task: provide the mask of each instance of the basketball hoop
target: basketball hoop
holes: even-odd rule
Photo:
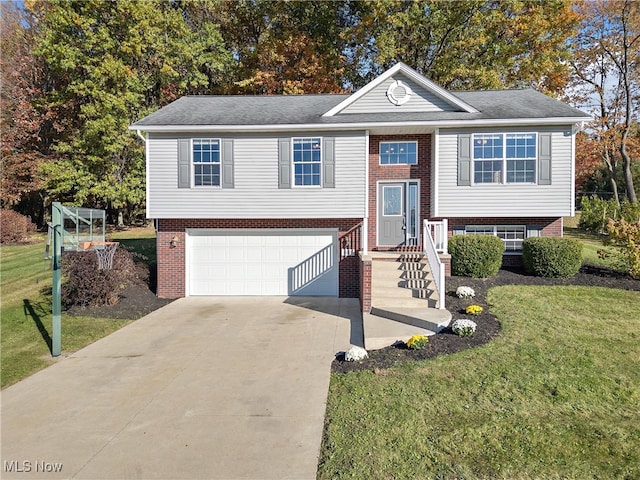
[[[98,262],[98,266],[99,270],[108,270],[112,269],[115,252],[119,244],[118,242],[92,242],[91,246],[96,253],[97,258]]]

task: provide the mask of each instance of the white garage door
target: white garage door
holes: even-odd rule
[[[187,231],[187,295],[281,295],[338,296],[337,231],[317,230],[212,230],[195,229]]]

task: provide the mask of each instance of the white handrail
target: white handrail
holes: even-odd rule
[[[432,221],[424,220],[425,224],[428,228],[427,230],[431,237],[433,238],[437,252],[446,254],[448,251],[448,223],[447,219],[444,219],[440,221]]]
[[[434,240],[431,234],[431,224],[438,223],[425,220],[423,224],[423,246],[427,260],[433,276],[435,285],[439,300],[437,306],[441,309],[445,309],[445,266],[441,261],[438,254]],[[445,224],[445,239],[446,237],[446,222]]]

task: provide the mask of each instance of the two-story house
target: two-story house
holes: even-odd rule
[[[360,297],[364,312],[371,310],[371,266],[388,251],[424,251],[428,258],[430,293],[436,293],[434,305],[443,307],[447,236],[470,233],[496,235],[505,241],[505,262],[517,261],[525,237],[562,235],[562,217],[574,214],[574,164],[576,124],[591,119],[584,113],[531,89],[519,90],[450,92],[431,82],[401,62],[351,95],[247,96],[185,96],[130,126],[146,141],[147,189],[147,217],[155,220],[157,229],[158,296],[173,298],[194,295],[294,295]],[[415,287],[412,276],[402,272],[393,287]]]

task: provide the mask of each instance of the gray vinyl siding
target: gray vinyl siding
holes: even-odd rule
[[[362,218],[364,214],[365,183],[365,132],[338,133],[334,132],[297,132],[291,137],[335,137],[335,188],[305,187],[279,188],[278,138],[282,136],[270,136],[265,134],[209,135],[203,133],[185,134],[171,134],[149,133],[148,148],[148,180],[147,217],[152,218],[341,218],[350,217]],[[178,188],[178,138],[215,138],[232,138],[234,147],[233,164],[234,188],[206,187]]]
[[[438,208],[432,215],[440,217],[555,217],[571,215],[573,202],[572,193],[572,125],[561,127],[532,127],[472,130],[468,129],[440,129],[438,140],[439,154],[436,185],[438,190],[433,194],[438,196]],[[494,132],[548,132],[552,135],[551,158],[551,185],[516,184],[488,184],[464,186],[458,185],[458,134],[469,133],[491,133]]]
[[[455,108],[442,99],[402,75],[395,75],[365,94],[339,113],[363,113],[406,112],[424,112],[455,111]],[[396,80],[400,80],[407,85],[413,90],[413,94],[408,102],[401,106],[397,106],[391,103],[387,98],[386,93],[390,85]]]

